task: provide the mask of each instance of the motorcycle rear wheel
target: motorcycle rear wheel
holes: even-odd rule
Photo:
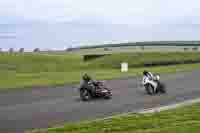
[[[107,91],[108,89],[108,93],[105,94],[104,99],[111,99],[112,97],[112,95],[109,89],[106,88]]]
[[[165,85],[166,84],[160,83],[159,90],[160,93],[166,93],[166,89]]]

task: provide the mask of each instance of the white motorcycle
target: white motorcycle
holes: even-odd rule
[[[161,76],[157,75],[154,77],[150,77],[144,76],[142,82],[142,86],[143,84],[145,91],[146,89],[147,94],[151,95],[156,94],[160,92],[161,93],[166,93],[165,85],[164,84],[160,82],[160,77]]]

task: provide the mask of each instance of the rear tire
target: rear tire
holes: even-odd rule
[[[80,92],[80,96],[81,100],[85,101],[89,101],[92,97],[90,92],[86,89],[81,89]]]
[[[164,83],[160,83],[159,90],[159,92],[163,94],[166,93],[166,88]]]
[[[111,94],[106,94],[104,97],[104,99],[111,99],[112,98]]]
[[[108,94],[107,92],[106,95],[105,94],[104,99],[111,99],[112,97],[112,95],[109,89],[105,88],[108,90]]]

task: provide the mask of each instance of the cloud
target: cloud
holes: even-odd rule
[[[200,8],[199,9],[200,1],[196,0],[128,0],[55,0],[0,0],[0,28],[3,33],[7,32],[15,34],[16,32],[17,40],[12,40],[0,39],[1,43],[7,47],[43,47],[43,48],[56,46],[63,47],[66,45],[89,44],[126,41],[141,41],[164,40],[194,40],[199,38],[198,36],[200,33],[199,27],[200,21],[199,16]],[[19,23],[27,23],[31,23],[31,25],[24,26],[19,27]],[[6,24],[14,24],[14,26],[9,25],[7,26],[1,26],[1,23]]]
[[[9,0],[3,1],[5,0],[0,0],[0,14],[6,14],[14,16],[21,16],[28,19],[35,19],[49,21],[53,22],[54,21],[71,21],[75,19],[83,19],[89,17],[99,18],[103,21],[109,21],[115,24],[115,23],[136,25],[140,25],[157,24],[172,20],[184,16],[197,15],[200,10],[199,6],[200,2],[196,0],[166,0],[168,1],[160,0],[141,0],[137,1],[129,0],[120,1],[112,0],[68,0]]]

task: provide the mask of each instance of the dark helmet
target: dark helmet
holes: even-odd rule
[[[91,77],[87,74],[86,73],[82,76],[83,80],[88,81],[92,80],[91,79]]]
[[[148,73],[148,71],[144,70],[143,73],[143,75],[147,75]]]

